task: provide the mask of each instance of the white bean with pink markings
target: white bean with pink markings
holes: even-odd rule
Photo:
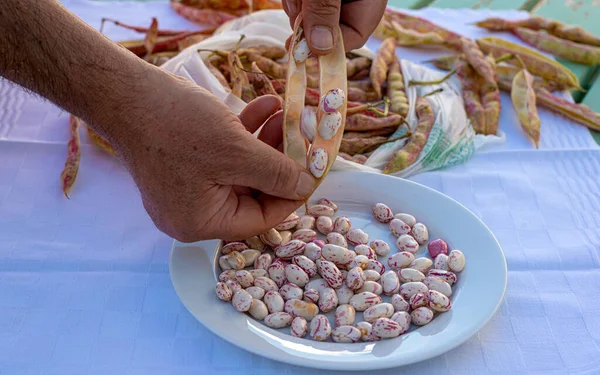
[[[327,244],[331,244],[339,246],[346,248],[348,248],[348,244],[344,236],[339,233],[335,232],[330,232],[326,237]]]
[[[313,340],[318,341],[325,341],[330,337],[331,333],[331,326],[328,319],[325,315],[318,315],[310,322],[310,336]]]
[[[389,223],[393,218],[393,213],[391,209],[386,205],[382,203],[377,203],[372,207],[372,212],[376,220],[382,223]]]
[[[361,334],[361,340],[364,342],[378,341],[382,339],[373,334],[372,329],[372,324],[364,321],[360,321],[362,322],[358,322],[355,326],[360,330]]]
[[[237,281],[233,280],[227,280],[225,283],[231,290],[234,296],[237,293],[238,291],[243,289],[239,283]]]
[[[315,228],[316,218],[310,215],[305,215],[300,217],[297,224],[295,228],[296,230],[305,229],[311,229]]]
[[[448,258],[448,267],[450,271],[457,273],[459,273],[464,269],[466,262],[464,255],[460,250],[452,250],[449,255]]]
[[[316,204],[319,205],[323,205],[327,206],[331,208],[336,212],[338,211],[338,206],[332,201],[326,198],[320,198],[317,202]]]
[[[286,243],[279,246],[275,249],[275,256],[282,259],[290,259],[297,255],[303,254],[305,249],[306,243],[302,241],[297,239],[293,239]]]
[[[337,307],[339,303],[338,297],[336,291],[332,288],[325,288],[320,294],[319,300],[318,302],[318,306],[321,311],[325,313],[331,311]]]
[[[319,291],[315,289],[309,289],[304,292],[303,300],[307,302],[311,302],[317,304],[319,300],[320,296]]]
[[[273,262],[268,268],[268,270],[269,278],[275,282],[276,283],[278,287],[280,287],[286,282],[285,267],[282,262]]]
[[[378,304],[382,302],[382,298],[374,293],[367,292],[358,293],[353,295],[350,299],[349,304],[354,307],[356,311],[364,311],[370,307]]]
[[[333,230],[333,222],[330,216],[320,216],[319,218],[318,216],[316,223],[316,227],[319,232],[324,235],[326,235],[332,232]]]
[[[411,318],[410,314],[406,311],[396,311],[398,312],[394,313],[390,319],[394,321],[399,324],[401,329],[400,331],[400,335],[404,334],[405,333],[409,330],[411,323]]]
[[[280,233],[282,240],[281,245],[283,245],[289,242],[292,238],[292,233],[293,232],[285,230],[287,231],[281,231]]]
[[[427,276],[422,282],[427,286],[429,290],[434,290],[439,292],[443,294],[449,298],[452,294],[452,289],[449,283],[448,283],[441,278],[432,276]]]
[[[316,304],[311,302],[307,302],[297,299],[292,299],[285,302],[284,311],[293,316],[294,318],[299,316],[309,321],[310,321],[319,313],[319,309]]]
[[[369,262],[366,268],[368,270],[372,270],[376,271],[381,274],[380,275],[384,273],[385,271],[385,266],[380,262],[376,260],[369,260]]]
[[[375,281],[365,281],[362,287],[354,292],[358,293],[365,292],[370,292],[375,294],[380,295],[383,293],[383,289],[382,285]]]
[[[401,334],[401,329],[400,325],[396,322],[388,318],[378,318],[372,325],[372,329],[373,333],[379,337],[384,338],[392,338],[397,337]]]
[[[321,278],[317,278],[312,280],[304,287],[305,291],[309,290],[310,289],[314,289],[321,293],[325,288],[329,288],[329,285],[326,280],[325,280]]]
[[[361,229],[357,228],[352,228],[346,235],[346,239],[350,244],[355,245],[368,244],[369,240],[369,235]]]
[[[272,228],[259,236],[262,242],[271,247],[274,248],[282,244],[282,239],[280,234],[276,229]]]
[[[251,269],[247,271],[254,277],[252,278],[256,279],[258,277],[268,277],[268,272],[264,269]]]
[[[367,256],[363,255],[356,255],[352,261],[348,266],[349,269],[353,268],[358,267],[364,270],[367,267],[369,259]]]
[[[265,293],[264,289],[261,288],[256,286],[251,286],[245,289],[245,290],[252,295],[253,298],[256,299],[262,300],[262,297],[263,299]]]
[[[245,312],[249,311],[252,303],[253,299],[252,295],[245,290],[241,289],[234,294],[232,299],[232,303],[235,309],[240,312]]]
[[[399,213],[394,215],[394,218],[401,220],[407,224],[412,228],[417,222],[414,216],[411,215],[406,213]]]
[[[235,278],[236,276],[236,280],[242,287],[243,288],[247,288],[253,285],[254,283],[254,278],[251,273],[245,270],[238,270],[240,271],[236,271]]]
[[[400,282],[398,276],[395,271],[391,270],[387,271],[381,275],[381,284],[383,288],[383,294],[389,296],[390,296],[398,292],[400,288]]]
[[[428,307],[419,307],[411,312],[411,319],[412,323],[418,326],[423,326],[429,323],[430,323],[433,318],[434,314],[432,310]]]
[[[381,276],[381,274],[377,271],[370,269],[366,269],[363,271],[365,275],[366,281],[372,281],[376,282],[380,280]]]
[[[335,111],[331,113],[324,113],[321,117],[318,127],[318,131],[320,136],[325,140],[331,140],[335,135],[338,131],[342,123],[342,116],[340,112]]]
[[[377,255],[380,256],[386,256],[390,253],[391,249],[388,243],[382,240],[376,239],[377,240],[373,240],[369,243],[369,247],[374,250]]]
[[[219,281],[224,282],[225,282],[228,280],[234,280],[235,282],[235,270],[226,270],[222,272],[221,272],[219,276]]]
[[[415,257],[411,252],[404,251],[399,253],[396,253],[389,257],[387,262],[389,267],[394,270],[397,270],[408,267],[414,261]]]
[[[298,285],[291,283],[285,283],[279,290],[280,295],[282,296],[285,301],[293,299],[302,299],[303,295],[303,290]]]
[[[263,253],[255,260],[254,264],[254,268],[257,269],[262,269],[267,270],[268,268],[272,263],[272,256],[268,253]]]
[[[366,245],[357,245],[354,250],[356,254],[364,256],[366,256],[368,259],[377,260],[377,255],[375,251],[370,247]]]
[[[423,257],[419,257],[421,258],[417,258],[412,262],[411,263],[409,267],[410,268],[417,270],[423,273],[425,273],[429,270],[430,270],[433,265],[433,261],[431,259]]]
[[[253,298],[251,306],[248,312],[249,312],[251,316],[258,320],[264,320],[269,313],[267,308],[263,301],[259,299]]]
[[[218,282],[216,285],[216,294],[219,299],[223,301],[227,302],[231,301],[233,295],[232,291],[226,283],[222,282]]]
[[[292,262],[296,265],[298,266],[311,278],[317,275],[317,268],[315,263],[307,257],[303,255],[298,255],[294,257],[293,256]]]
[[[366,280],[366,278],[361,267],[355,267],[349,270],[346,279],[346,284],[350,289],[355,290],[360,289],[364,284]]]
[[[453,272],[433,269],[427,272],[427,276],[430,276],[437,277],[445,281],[450,285],[452,286],[457,280],[457,276]]]
[[[405,268],[397,271],[398,276],[400,280],[402,283],[411,282],[423,282],[425,278],[425,275],[421,272],[417,270],[410,268]]]
[[[338,306],[335,312],[334,317],[334,322],[336,327],[347,325],[351,325],[354,324],[356,317],[356,310],[351,305],[347,304],[342,305]]]
[[[314,230],[310,229],[302,229],[295,231],[292,235],[292,240],[298,240],[302,241],[306,243],[313,241],[317,239],[317,234]]]
[[[350,300],[355,293],[344,283],[341,287],[336,290],[337,297],[340,304],[348,304]]]
[[[426,226],[422,223],[416,223],[412,228],[412,229],[411,233],[414,238],[420,245],[424,245],[428,241],[429,237],[428,230]]]
[[[335,289],[340,287],[343,282],[343,275],[334,263],[323,259],[317,259],[316,263],[319,275],[327,282],[330,287]]]
[[[306,336],[308,329],[308,325],[307,320],[301,317],[295,317],[292,321],[290,331],[291,335],[295,337],[302,338]]]
[[[221,254],[226,255],[234,251],[238,252],[242,252],[244,250],[248,249],[248,247],[245,243],[234,241],[236,242],[231,242],[224,245],[221,249]]]
[[[256,286],[260,287],[266,291],[264,292],[275,291],[275,293],[279,289],[277,285],[274,281],[267,277],[256,277],[254,281],[254,286]]]
[[[310,206],[308,209],[308,215],[315,216],[313,217],[318,218],[320,216],[327,216],[332,217],[334,214],[334,210],[330,207],[325,205],[321,205],[317,204],[317,205]]]
[[[428,294],[418,293],[417,293],[410,298],[409,303],[412,310],[416,309],[423,306],[428,306],[429,304],[429,299]]]
[[[288,282],[298,285],[300,287],[304,287],[308,283],[310,279],[306,272],[300,267],[295,264],[289,264],[285,266],[285,275]]]
[[[249,245],[250,249],[254,249],[259,251],[262,252],[266,250],[266,246],[265,245],[260,239],[257,235],[252,237],[248,238],[244,241]]]
[[[393,235],[397,237],[409,234],[411,231],[411,227],[405,223],[401,220],[397,219],[393,219],[389,224],[389,228]]]
[[[304,256],[307,256],[306,257],[314,262],[315,261],[321,257],[321,248],[317,244],[313,242],[310,242],[306,244],[304,251]]]
[[[275,227],[275,229],[279,231],[290,230],[296,227],[297,224],[299,220],[299,216],[294,212],[294,213],[290,214],[285,220]]]
[[[284,308],[284,301],[282,297],[278,292],[273,291],[269,291],[264,294],[263,300],[267,307],[270,313],[282,312]]]
[[[394,294],[390,299],[390,303],[394,306],[396,312],[397,311],[409,311],[410,307],[410,304],[399,294]]]
[[[406,299],[410,299],[414,294],[421,293],[425,294],[428,290],[427,286],[424,283],[420,282],[409,282],[401,285],[400,288],[399,292],[402,297],[406,300]]]
[[[331,334],[332,340],[339,343],[355,343],[360,341],[361,337],[361,333],[358,328],[351,326],[347,325],[345,326],[341,326],[334,329]]]
[[[269,315],[265,317],[264,322],[268,327],[277,329],[287,327],[291,325],[293,318],[290,314],[283,312],[276,312]]]
[[[227,255],[226,256],[230,267],[235,270],[241,270],[246,267],[245,259],[240,253],[236,251],[233,251]]]
[[[227,255],[224,255],[220,256],[218,261],[220,269],[223,271],[228,271],[233,269],[229,263]]]
[[[335,218],[334,222],[333,231],[342,235],[345,235],[350,231],[351,227],[351,221],[346,217],[344,216],[340,216]]]
[[[448,256],[444,254],[440,254],[435,258],[433,266],[434,270],[435,269],[447,271],[449,270],[448,263]]]
[[[377,319],[382,318],[390,318],[394,313],[394,308],[392,304],[388,303],[380,303],[380,304],[373,306],[369,308],[363,312],[363,319],[370,323],[374,323]]]
[[[409,252],[413,254],[417,252],[419,249],[419,245],[417,241],[411,236],[407,234],[406,234],[399,236],[396,241],[396,245],[398,249],[402,252]]]
[[[322,257],[326,260],[334,263],[339,266],[345,266],[351,263],[356,255],[356,253],[345,248],[340,246],[331,244],[328,244],[323,247],[322,252]]]
[[[439,312],[445,312],[451,310],[451,302],[449,297],[435,290],[429,290],[428,295],[428,306],[432,309]]]

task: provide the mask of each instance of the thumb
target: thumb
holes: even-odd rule
[[[339,29],[341,0],[302,0],[303,25],[308,44],[312,52],[318,55],[326,54],[332,50],[338,38],[338,33],[333,31]]]
[[[232,184],[251,188],[275,197],[292,200],[303,200],[309,197],[316,188],[316,181],[309,171],[295,162],[290,158],[272,147],[248,134],[247,146],[239,159],[241,163],[240,168],[241,173],[237,173]]]

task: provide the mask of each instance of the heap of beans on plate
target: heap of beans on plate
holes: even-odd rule
[[[368,342],[397,337],[408,332],[411,325],[422,326],[429,324],[435,317],[451,309],[452,286],[457,282],[457,275],[465,268],[465,257],[460,250],[451,250],[444,239],[429,240],[428,228],[409,213],[395,213],[384,203],[376,203],[372,209],[373,216],[378,222],[388,226],[397,243],[391,245],[380,239],[371,239],[363,229],[353,227],[349,217],[337,216],[338,206],[329,199],[323,198],[308,208],[307,215],[292,214],[276,227],[261,235],[238,241],[223,243],[218,263],[221,270],[216,288],[216,296],[223,301],[230,302],[237,311],[249,314],[269,327],[276,329],[288,328],[292,336],[303,338],[307,336],[316,341],[332,340],[341,343]],[[328,318],[327,313],[332,313],[332,321]],[[392,252],[393,245],[399,250]]]

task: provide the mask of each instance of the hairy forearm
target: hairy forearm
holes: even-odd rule
[[[156,74],[155,69],[123,48],[112,42],[68,11],[55,0],[3,0],[0,4],[0,75],[46,98],[67,111],[89,122],[103,135],[114,138],[123,131],[116,126],[127,126],[117,117],[122,113],[130,111],[136,97],[149,88],[143,87],[149,75]]]

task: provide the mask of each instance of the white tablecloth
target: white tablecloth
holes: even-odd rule
[[[0,82],[0,283],[0,374],[112,374],[329,374],[334,372],[308,370],[264,359],[234,347],[208,332],[181,305],[169,281],[168,258],[171,240],[153,227],[141,204],[136,188],[120,163],[92,146],[83,146],[80,172],[70,200],[63,197],[58,180],[64,163],[68,134],[66,114],[6,82]],[[468,164],[417,176],[413,179],[457,199],[481,217],[499,239],[508,260],[509,278],[506,297],[492,321],[467,343],[435,359],[412,366],[379,372],[383,374],[600,374],[600,231],[600,151],[584,128],[542,111],[542,150],[534,151],[519,131],[507,100],[500,128],[507,133],[507,145],[475,156]],[[167,5],[158,3],[131,3],[103,4],[74,1],[62,2],[96,28],[101,17],[111,16],[135,24],[147,24],[151,15],[158,16],[162,26],[172,28],[190,26],[171,12]],[[483,12],[426,9],[420,13],[458,31],[475,36],[473,27],[463,25],[488,15]],[[109,28],[108,35],[120,39],[132,37],[130,33]],[[402,55],[421,62],[426,56],[410,50]],[[506,17],[521,17],[523,13],[505,12]]]

